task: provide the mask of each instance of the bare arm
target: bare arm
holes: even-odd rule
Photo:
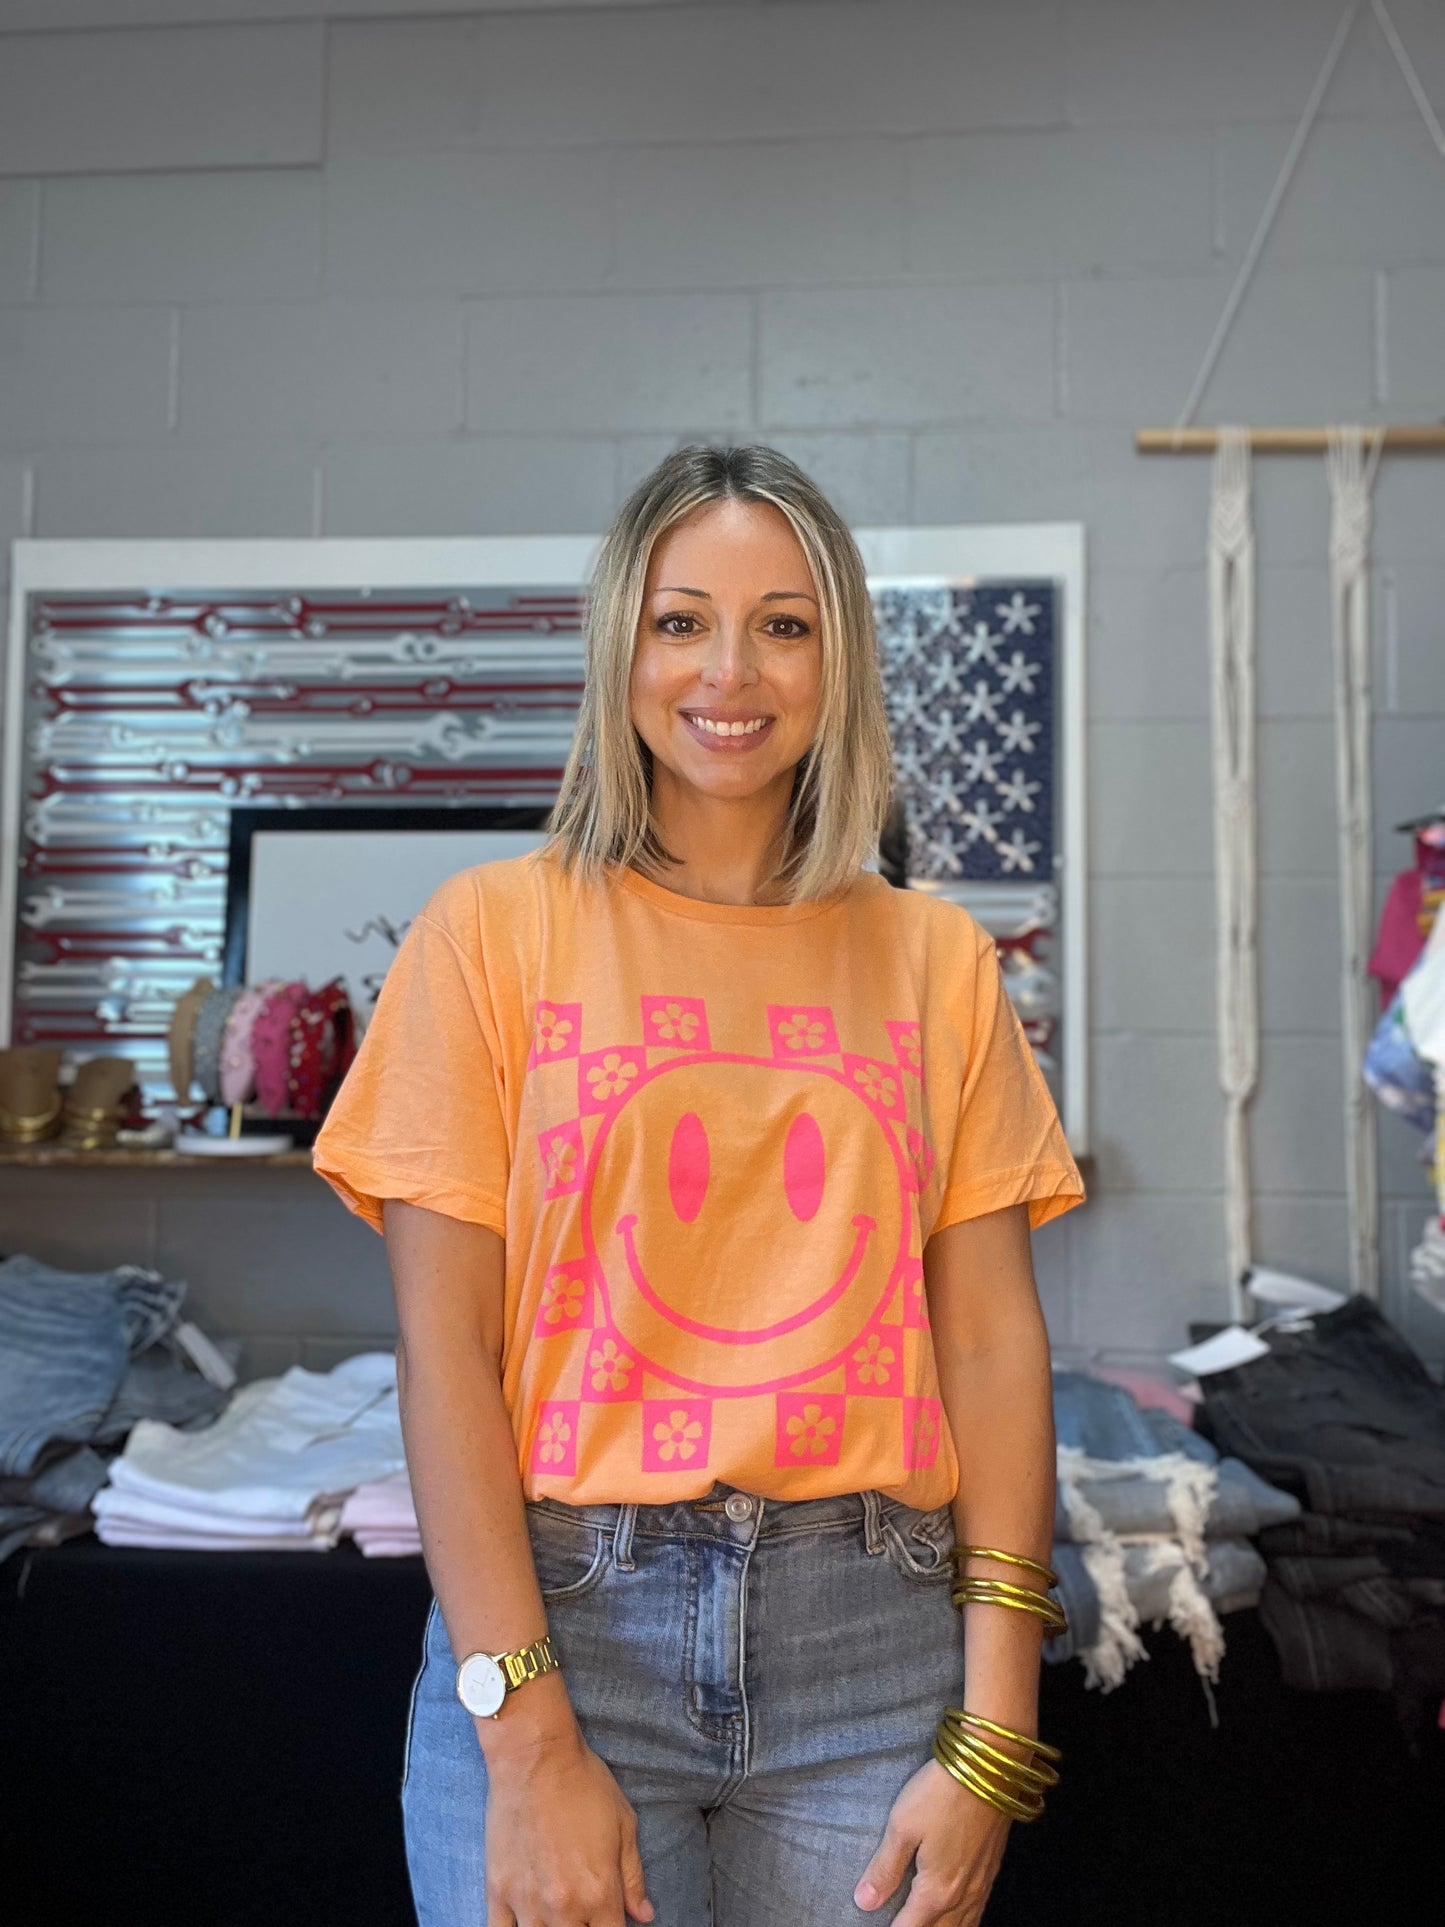
[[[959,1458],[960,1476],[954,1511],[958,1542],[1009,1551],[1047,1565],[1054,1531],[1054,1446],[1048,1341],[1032,1270],[1027,1205],[1018,1205],[949,1227],[931,1239],[925,1251],[925,1275],[942,1399]],[[1031,1734],[1036,1731],[1041,1624],[1032,1614],[990,1606],[970,1606],[965,1614],[966,1701],[970,1711]],[[1017,1582],[1026,1575],[999,1565],[970,1560],[966,1571]]]
[[[1054,1458],[1049,1352],[1031,1266],[1027,1205],[1018,1205],[948,1227],[929,1241],[924,1256],[930,1319],[942,1400],[960,1460],[960,1482],[953,1509],[959,1542],[1011,1552],[1046,1564],[1052,1539]],[[1007,1839],[1008,1821],[930,1759],[898,1794],[883,1839],[860,1884],[859,1904],[869,1911],[894,1891],[916,1852],[916,1879],[896,1927],[977,1927]],[[1032,1614],[990,1606],[970,1606],[965,1631],[965,1703],[970,1711],[1032,1736],[1036,1731],[1041,1625]],[[974,1560],[966,1570],[1017,1580],[1018,1570]]]
[[[504,1245],[494,1231],[389,1199],[382,1211],[399,1317],[398,1386],[404,1441],[427,1567],[455,1655],[511,1650],[528,1645],[548,1629],[532,1558],[516,1445],[501,1386]],[[550,1673],[510,1693],[498,1718],[473,1722],[488,1767],[488,1805],[498,1823],[487,1830],[488,1896],[496,1918],[568,1924],[575,1921],[622,1922],[623,1898],[635,1917],[650,1918],[635,1842],[635,1818],[607,1769],[583,1743],[561,1673]]]

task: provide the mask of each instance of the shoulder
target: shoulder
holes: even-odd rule
[[[542,902],[567,888],[568,880],[556,861],[545,848],[515,857],[488,862],[460,871],[438,887],[425,905],[418,921],[439,928],[468,956],[479,962],[490,938],[504,930],[516,935],[536,928]]]
[[[994,942],[982,925],[962,905],[928,891],[893,887],[882,878],[867,872],[849,895],[861,915],[870,920],[879,920],[908,945],[931,958],[976,961],[985,958]]]

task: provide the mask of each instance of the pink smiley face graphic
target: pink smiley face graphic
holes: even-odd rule
[[[582,1236],[612,1326],[654,1374],[684,1390],[733,1396],[785,1389],[839,1365],[866,1326],[886,1305],[908,1262],[914,1172],[889,1111],[898,1101],[897,1084],[861,1060],[812,1062],[708,1052],[671,1059],[641,1070],[601,1125],[589,1158],[582,1199]]]

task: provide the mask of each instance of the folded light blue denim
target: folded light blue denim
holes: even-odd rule
[[[1267,1483],[1237,1458],[1220,1459],[1211,1443],[1163,1410],[1141,1407],[1125,1388],[1078,1373],[1060,1371],[1054,1374],[1054,1414],[1058,1445],[1083,1452],[1089,1459],[1117,1463],[1180,1454],[1199,1463],[1216,1465],[1217,1482],[1210,1502],[1205,1530],[1209,1539],[1249,1538],[1265,1527],[1293,1520],[1300,1511],[1298,1500]],[[1170,1533],[1176,1531],[1167,1481],[1138,1470],[1132,1475],[1079,1480],[1079,1490],[1097,1513],[1105,1530],[1124,1535]],[[1055,1540],[1069,1542],[1077,1537],[1061,1494],[1056,1506]]]
[[[172,1328],[186,1287],[134,1266],[98,1273],[68,1273],[47,1266],[28,1256],[15,1256],[0,1262],[0,1476],[21,1477],[35,1470],[41,1454],[57,1440],[83,1445],[93,1440],[114,1400],[130,1359]]]
[[[184,1295],[184,1284],[132,1266],[98,1273],[67,1273],[23,1255],[0,1262],[0,1561],[26,1541],[35,1527],[47,1519],[84,1513],[107,1477],[107,1461],[95,1448],[120,1444],[140,1418],[153,1417],[186,1429],[210,1421],[228,1399],[187,1364],[170,1335]]]

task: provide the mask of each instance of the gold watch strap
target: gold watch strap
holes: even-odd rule
[[[509,1692],[526,1683],[558,1668],[559,1663],[550,1639],[550,1633],[524,1648],[511,1652],[491,1655],[502,1670]]]

